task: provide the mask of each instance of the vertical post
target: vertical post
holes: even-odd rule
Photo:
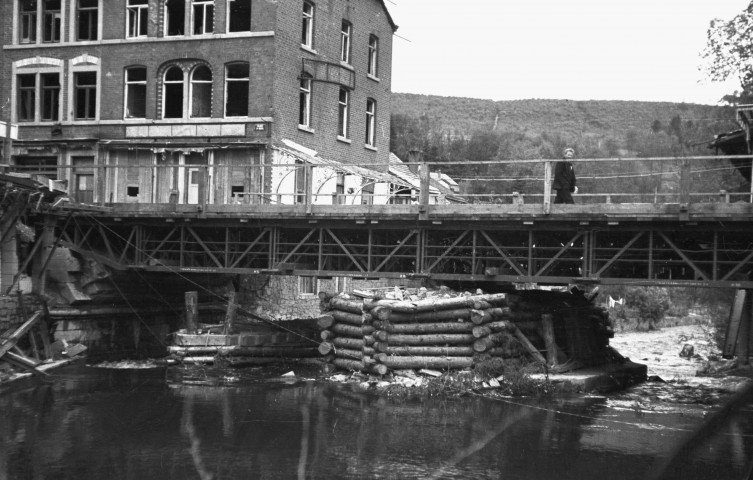
[[[12,146],[12,124],[10,120],[10,113],[9,115],[9,119],[5,126],[5,134],[3,138],[3,163],[6,165],[10,165],[10,161]]]
[[[198,293],[195,291],[185,292],[185,301],[186,323],[186,331],[190,334],[196,333],[198,326]]]
[[[544,214],[549,214],[551,210],[551,198],[552,176],[552,162],[547,160],[544,164],[544,193],[543,200],[544,204],[543,208],[544,210]]]
[[[749,365],[751,326],[751,322],[753,319],[751,308],[752,295],[750,290],[745,290],[745,298],[742,311],[740,327],[738,337],[738,342],[736,348],[736,355],[738,359],[738,363],[742,365]]]
[[[545,343],[547,356],[547,364],[551,366],[555,366],[558,364],[557,355],[557,346],[555,340],[553,321],[551,314],[543,314],[541,318],[542,322],[542,331]]]
[[[686,159],[683,159],[681,164],[680,179],[680,196],[679,203],[688,205],[690,202],[690,160]]]
[[[428,216],[428,209],[430,194],[430,173],[429,166],[425,163],[421,163],[419,167],[420,190],[419,201],[419,212],[423,214],[423,216]]]
[[[224,329],[223,333],[226,335],[231,333],[233,330],[233,326],[235,321],[237,308],[236,297],[236,291],[231,291],[228,295],[227,306],[224,325]]]

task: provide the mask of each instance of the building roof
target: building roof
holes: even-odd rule
[[[398,26],[395,24],[393,19],[384,1],[385,0],[379,0],[387,16],[387,18],[394,32],[398,30]]]
[[[319,156],[317,152],[287,139],[282,139],[285,147],[278,145],[272,147],[284,153],[307,163],[314,165],[328,166],[335,170],[345,173],[371,179],[380,182],[395,184],[410,188],[412,185],[401,178],[390,173],[385,173],[355,165],[344,164],[336,161]]]

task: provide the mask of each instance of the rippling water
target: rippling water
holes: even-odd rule
[[[260,369],[209,377],[166,375],[165,369],[115,370],[73,366],[56,370],[48,382],[13,385],[0,392],[0,479],[284,479],[307,478],[336,479],[362,478],[549,479],[645,479],[710,414],[710,406],[686,405],[669,406],[660,400],[623,394],[610,397],[586,396],[551,399],[491,399],[475,395],[454,399],[399,402],[358,390],[355,386],[294,378],[263,378]],[[748,406],[735,415],[718,434],[692,452],[679,456],[662,478],[703,479],[743,479],[753,447],[753,416]]]

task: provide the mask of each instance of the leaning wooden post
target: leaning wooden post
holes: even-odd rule
[[[544,190],[543,201],[544,203],[543,208],[544,214],[549,214],[551,210],[551,199],[552,177],[552,161],[544,161]]]
[[[543,335],[545,343],[547,355],[547,361],[550,366],[556,366],[558,362],[557,359],[557,347],[555,339],[553,322],[551,314],[543,314],[541,318]]]
[[[198,295],[196,291],[185,292],[186,329],[188,334],[196,333],[198,326]]]

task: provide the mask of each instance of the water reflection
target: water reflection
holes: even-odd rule
[[[169,384],[161,371],[113,371],[74,367],[58,371],[53,382],[0,393],[0,479],[51,478],[163,479],[282,478],[470,478],[579,479],[589,478],[642,479],[651,468],[703,420],[704,409],[685,409],[676,413],[614,407],[608,397],[578,397],[540,402],[533,399],[497,401],[474,395],[459,399],[396,402],[343,385],[300,380],[291,384],[237,379],[218,385]],[[752,448],[753,417],[748,409],[741,411],[723,432],[691,458],[681,478],[741,478]]]

